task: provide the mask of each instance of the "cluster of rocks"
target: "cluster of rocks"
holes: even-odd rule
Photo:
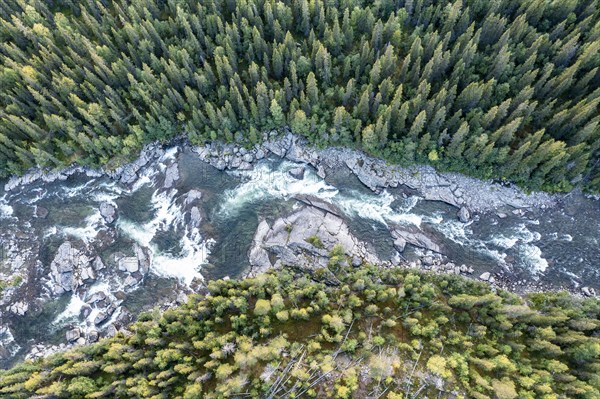
[[[364,261],[372,263],[379,262],[373,249],[367,244],[359,240],[351,234],[347,225],[333,205],[314,197],[304,196],[297,199],[307,204],[288,216],[277,219],[274,223],[270,224],[265,220],[261,221],[255,234],[248,256],[252,268],[247,274],[251,276],[262,273],[268,269],[286,266],[311,271],[327,267],[330,259],[329,254],[335,245],[340,245],[346,255],[351,259],[354,266],[358,266]]]
[[[52,290],[55,295],[60,295],[92,282],[96,280],[96,272],[104,268],[104,264],[99,257],[91,258],[72,245],[70,241],[66,241],[59,247],[50,267],[51,273],[51,278],[53,282]]]
[[[256,145],[250,149],[234,144],[227,144],[214,143],[201,147],[194,147],[192,151],[196,152],[199,158],[216,168],[220,170],[233,169],[247,170],[252,168],[252,163],[267,156],[267,151],[260,145]]]
[[[415,261],[408,262],[408,267],[431,271],[437,273],[453,274],[471,276],[473,275],[474,271],[473,267],[468,266],[464,264],[460,265],[450,262],[441,254],[428,251]]]

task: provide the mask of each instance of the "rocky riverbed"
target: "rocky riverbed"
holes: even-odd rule
[[[146,147],[137,160],[114,171],[95,170],[74,166],[53,174],[38,170],[6,181],[0,195],[0,240],[3,245],[0,278],[7,285],[0,294],[0,366],[8,366],[21,357],[34,358],[126,331],[129,323],[142,311],[157,306],[164,308],[182,303],[191,292],[202,292],[206,279],[254,275],[272,267],[293,267],[326,274],[332,254],[345,254],[336,261],[357,267],[366,262],[378,262],[384,267],[414,267],[436,272],[462,274],[516,291],[565,288],[584,295],[595,295],[600,279],[594,265],[600,258],[597,241],[600,236],[600,207],[598,201],[575,193],[567,195],[525,194],[516,188],[447,173],[438,173],[431,167],[400,168],[349,149],[316,150],[286,131],[266,133],[264,144],[251,147],[216,144],[196,148],[183,142],[164,147],[156,144]]]

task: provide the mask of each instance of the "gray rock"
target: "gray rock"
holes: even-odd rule
[[[122,271],[126,271],[130,273],[137,272],[139,269],[139,265],[138,258],[136,257],[125,257],[120,259],[118,265],[118,269]]]
[[[434,261],[433,257],[429,256],[423,256],[425,257],[421,258],[422,264],[427,265],[425,266],[430,266],[434,265]]]
[[[113,325],[109,325],[106,330],[106,336],[108,337],[112,337],[116,336],[118,332],[117,328]]]
[[[117,215],[117,211],[116,207],[112,204],[108,203],[105,202],[100,205],[99,210],[101,215],[108,224],[109,224],[113,223],[116,219]]]
[[[484,281],[489,281],[491,276],[492,275],[488,272],[484,272],[479,276],[479,280],[480,279]]]
[[[497,212],[496,214],[498,218],[503,219],[505,219],[508,215],[505,213],[501,212]]]
[[[100,291],[91,295],[86,301],[86,302],[90,304],[94,304],[97,302],[105,300],[107,297],[106,293],[102,291]]]
[[[242,158],[244,162],[248,163],[252,163],[254,160],[254,156],[252,154],[248,153],[245,154],[244,153]]]
[[[404,240],[405,242],[417,247],[430,250],[434,252],[441,253],[442,251],[441,247],[417,228],[410,226],[402,226],[399,225],[391,227],[391,233],[392,237],[396,240],[400,238]]]
[[[582,287],[581,291],[582,291],[584,295],[589,297],[593,297],[597,294],[596,293],[594,289],[594,288],[589,287],[585,286],[586,287]]]
[[[123,170],[121,174],[120,181],[124,184],[131,184],[136,181],[138,177],[137,173],[137,169],[132,165],[127,165]]]
[[[94,281],[96,277],[95,276],[94,270],[92,266],[88,266],[81,269],[80,279],[85,282],[89,282]]]
[[[165,175],[165,179],[163,187],[166,188],[171,188],[176,181],[179,180],[180,175],[179,174],[178,164],[176,162],[172,164],[166,169]]]
[[[36,209],[36,217],[44,219],[46,218],[49,212],[47,208],[39,206],[37,206]]]
[[[21,316],[25,315],[29,308],[29,304],[25,302],[21,301],[17,302],[10,306],[10,311],[15,314]]]
[[[265,153],[262,149],[259,148],[256,152],[255,158],[258,160],[265,158],[266,154]]]
[[[466,223],[470,221],[470,218],[471,216],[469,211],[465,206],[461,207],[458,213],[458,217],[459,219],[462,223]]]
[[[79,337],[75,342],[75,344],[80,346],[85,344],[86,342],[85,338],[83,337]]]
[[[304,167],[295,167],[297,168],[293,168],[288,171],[289,175],[296,179],[301,180],[304,178],[305,171]]]
[[[105,268],[105,266],[100,256],[96,256],[92,264],[92,268],[93,267],[95,271],[99,271]]]
[[[131,275],[127,277],[124,282],[125,286],[130,287],[131,287],[137,284],[140,280]]]
[[[312,207],[314,207],[339,217],[342,215],[341,211],[334,205],[326,201],[311,195],[307,195],[302,194],[294,196],[295,199],[304,203]]]
[[[109,315],[107,312],[103,311],[102,311],[98,313],[94,320],[94,324],[97,325],[98,325],[104,322],[108,319]]]
[[[229,164],[230,168],[234,168],[234,169],[239,167],[242,163],[242,158],[240,157],[234,157]]]
[[[138,244],[134,244],[133,248],[137,259],[139,268],[139,272],[145,275],[149,270],[151,262],[150,252],[148,248],[139,246]]]
[[[194,189],[192,189],[186,193],[186,197],[184,203],[185,207],[186,206],[197,200],[200,200],[202,197],[202,192],[198,190]]]
[[[87,333],[87,338],[88,342],[92,343],[98,341],[99,335],[97,330],[92,330]]]
[[[66,339],[68,342],[72,342],[76,341],[80,338],[81,334],[81,330],[77,327],[74,328],[66,332]]]
[[[407,243],[405,239],[401,237],[397,237],[394,241],[394,246],[399,252],[403,252],[405,249]]]
[[[357,267],[363,264],[361,258],[355,255],[355,256],[352,257],[352,265],[353,267]]]
[[[88,305],[83,305],[80,309],[79,315],[84,319],[85,319],[91,314],[92,308]]]

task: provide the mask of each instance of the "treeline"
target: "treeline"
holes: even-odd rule
[[[595,299],[577,299],[565,293],[534,294],[524,299],[506,292],[492,292],[489,286],[457,276],[421,274],[403,269],[383,269],[377,266],[343,267],[332,265],[338,285],[332,285],[331,270],[305,275],[285,270],[241,281],[221,280],[208,283],[209,296],[192,298],[185,306],[162,313],[144,313],[128,334],[120,333],[116,337],[0,372],[0,398],[184,398],[282,398],[305,397],[332,398],[417,398],[534,399],[578,398],[595,399],[600,398],[600,302]]]
[[[53,167],[73,163],[114,165],[133,156],[145,142],[169,139],[184,132],[195,144],[210,140],[258,142],[264,130],[287,124],[316,144],[355,146],[398,163],[428,162],[440,168],[487,178],[509,179],[532,189],[568,190],[578,183],[597,192],[600,188],[600,83],[600,11],[597,0],[454,0],[380,0],[375,2],[356,0],[207,0],[103,0],[4,0],[0,5],[0,168],[3,174],[18,173],[36,164]]]

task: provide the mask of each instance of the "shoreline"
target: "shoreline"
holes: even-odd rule
[[[136,181],[138,171],[152,161],[157,159],[169,149],[175,147],[191,149],[204,161],[220,170],[251,169],[253,163],[272,154],[291,161],[305,163],[315,168],[319,176],[323,178],[327,177],[327,169],[346,167],[371,191],[378,193],[387,188],[395,188],[403,185],[418,192],[427,200],[444,202],[459,208],[465,207],[470,213],[484,213],[509,209],[525,209],[538,207],[542,209],[555,206],[579,189],[563,194],[554,194],[538,191],[527,194],[524,190],[512,184],[505,185],[452,172],[439,172],[429,165],[416,165],[405,167],[388,163],[381,159],[367,155],[363,151],[339,147],[332,147],[321,150],[310,147],[306,139],[290,133],[288,129],[283,129],[283,133],[274,130],[264,134],[262,143],[256,145],[249,150],[239,145],[215,142],[202,146],[194,146],[181,137],[172,140],[164,145],[157,142],[146,145],[141,151],[137,159],[114,170],[73,165],[56,172],[36,168],[21,176],[11,176],[4,185],[4,191],[11,191],[21,186],[39,182],[48,183],[67,179],[71,175],[82,173],[89,177],[107,176],[122,183],[129,185]],[[600,201],[600,196],[589,195],[585,197]]]

